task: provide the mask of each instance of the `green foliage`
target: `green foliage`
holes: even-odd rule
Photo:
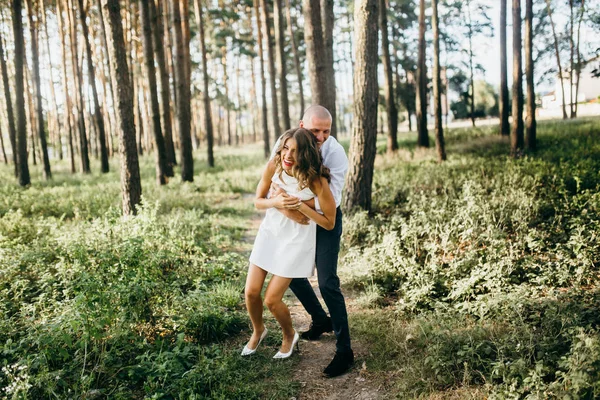
[[[10,166],[0,169],[0,369],[0,398],[182,398],[257,399],[264,393],[273,397],[292,397],[298,386],[279,383],[289,381],[289,367],[275,366],[263,359],[243,360],[238,355],[248,322],[242,299],[243,279],[247,265],[246,244],[242,241],[252,210],[252,202],[242,200],[242,193],[253,192],[263,161],[261,157],[233,149],[220,154],[220,167],[212,170],[198,165],[194,184],[182,184],[176,179],[163,188],[154,186],[153,156],[141,159],[144,200],[138,216],[130,218],[121,218],[118,170],[103,176],[69,176],[60,163],[54,170],[54,182],[43,183],[34,174],[32,187],[24,191],[16,185]],[[266,387],[266,376],[273,377],[274,383]]]
[[[600,238],[600,129],[597,119],[540,123],[538,152],[516,160],[508,157],[508,143],[486,129],[475,131],[450,131],[448,135],[448,161],[439,165],[430,153],[413,153],[409,162],[383,161],[374,177],[374,210],[372,214],[361,213],[346,217],[342,278],[346,284],[365,291],[364,298],[369,298],[377,286],[394,305],[391,310],[376,317],[369,313],[354,318],[355,332],[371,339],[378,354],[391,354],[398,367],[406,370],[396,384],[401,397],[410,398],[429,392],[481,384],[493,398],[597,398],[600,367],[598,326]],[[376,367],[387,370],[391,367],[374,358],[370,361]]]

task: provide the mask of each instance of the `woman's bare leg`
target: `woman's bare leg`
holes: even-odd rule
[[[285,292],[289,286],[292,278],[285,278],[278,276],[272,276],[265,293],[265,304],[277,320],[282,328],[283,334],[283,341],[280,350],[282,353],[286,353],[290,351],[294,337],[294,330],[292,324],[291,316],[288,308],[282,300]]]
[[[265,328],[263,320],[263,305],[261,296],[261,292],[263,287],[267,272],[250,262],[245,288],[245,299],[246,307],[250,317],[253,327],[253,334],[247,345],[249,349],[255,349]]]

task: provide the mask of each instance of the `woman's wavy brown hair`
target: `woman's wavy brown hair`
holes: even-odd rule
[[[299,181],[298,189],[302,190],[321,177],[325,177],[330,182],[330,173],[329,169],[323,165],[322,158],[316,139],[311,132],[303,128],[295,128],[287,131],[281,136],[279,146],[276,152],[274,159],[278,173],[280,174],[280,179],[283,172],[281,154],[284,146],[287,140],[291,138],[295,139],[297,146],[296,160],[290,174]]]

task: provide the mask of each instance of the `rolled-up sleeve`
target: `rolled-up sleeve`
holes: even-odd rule
[[[340,206],[345,178],[348,168],[348,159],[342,146],[336,142],[335,145],[328,149],[327,153],[323,155],[324,161],[324,165],[328,167],[331,175],[330,188],[335,201],[336,207]],[[317,198],[315,198],[315,207],[317,211],[321,211],[319,202]]]

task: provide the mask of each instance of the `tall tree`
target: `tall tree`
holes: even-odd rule
[[[332,124],[331,133],[335,138],[336,134],[336,121],[335,88],[331,91],[331,76],[328,63],[329,57],[323,26],[324,26],[320,0],[303,0],[304,18],[304,30],[310,82],[312,97],[312,103],[321,105],[328,109],[332,116]],[[333,26],[333,22],[327,26]],[[321,0],[324,2],[330,0]]]
[[[71,173],[76,173],[75,162],[75,155],[73,139],[71,97],[68,82],[67,62],[66,29],[63,29],[64,26],[62,8],[63,10],[63,2],[59,0],[57,3],[57,12],[58,28],[61,36],[62,70],[62,76],[63,92],[65,97],[63,114],[64,118],[64,125],[67,130],[68,147],[70,159],[70,167]]]
[[[3,40],[0,33],[0,65],[4,91],[7,114],[9,134],[9,139],[11,146],[15,177],[18,177],[19,169],[18,161],[17,134],[15,123],[12,100],[10,90],[7,64],[4,55]]]
[[[166,172],[167,164],[167,155],[161,127],[160,112],[157,87],[153,44],[152,37],[152,29],[150,17],[150,13],[148,1],[144,0],[139,0],[138,4],[141,12],[141,20],[143,32],[143,37],[144,57],[148,81],[148,85],[151,109],[151,127],[154,137],[156,160],[156,177],[158,185],[163,185],[167,183],[167,176]]]
[[[263,149],[265,158],[269,157],[270,153],[270,146],[269,141],[270,139],[268,129],[266,94],[266,83],[264,61],[263,43],[259,0],[253,0],[253,4],[255,13],[255,17],[257,25],[258,58],[260,66],[261,95],[262,105],[262,114],[261,112],[262,120],[263,142]]]
[[[35,107],[37,127],[37,131],[40,142],[40,150],[42,154],[43,168],[43,177],[47,180],[52,178],[51,169],[49,160],[46,136],[44,120],[44,114],[42,102],[40,68],[38,38],[38,27],[37,25],[38,17],[33,9],[31,0],[27,0],[27,7],[31,40],[33,90],[36,100]]]
[[[69,20],[71,48],[72,62],[71,61],[73,74],[78,115],[79,135],[80,169],[82,173],[90,173],[90,165],[88,147],[87,131],[85,124],[85,105],[83,93],[83,77],[80,68],[80,64],[78,58],[77,23],[73,13],[73,7],[72,0],[66,0],[67,7],[66,7]]]
[[[207,157],[209,167],[214,167],[214,160],[213,147],[214,138],[209,91],[209,83],[206,42],[204,22],[203,7],[199,0],[195,0],[195,9],[199,28],[202,59],[203,99],[204,113],[204,121],[207,140]]]
[[[500,118],[500,131],[501,135],[506,136],[510,135],[509,114],[509,98],[508,89],[507,66],[507,39],[506,35],[507,27],[507,0],[501,0],[500,35],[500,45],[501,49],[500,60],[501,73],[500,94],[499,104]]]
[[[518,156],[524,145],[523,120],[522,116],[523,112],[523,99],[522,76],[522,59],[521,48],[522,44],[521,25],[522,25],[520,0],[513,0],[512,6],[513,18],[513,76],[512,99],[512,110],[513,122],[511,136],[511,155]]]
[[[301,67],[299,53],[294,31],[296,24],[292,22],[291,9],[290,0],[285,0],[286,14],[288,33],[290,37],[290,41],[292,49],[295,69],[298,81],[299,88],[300,108],[300,114],[304,113],[305,107],[305,103],[303,85],[303,75]],[[298,119],[301,119],[301,115],[300,115]]]
[[[175,74],[177,85],[177,114],[179,129],[181,169],[182,181],[193,182],[193,159],[191,137],[191,101],[190,87],[187,83],[187,72],[185,62],[187,53],[184,47],[184,39],[181,18],[189,18],[189,14],[181,16],[179,3],[180,1],[175,2],[172,15],[175,34],[175,40],[176,44],[175,48],[177,61],[175,68]]]
[[[267,45],[267,58],[269,70],[272,112],[272,116],[274,133],[274,141],[277,140],[278,136],[283,133],[281,130],[276,83],[276,76],[274,47],[271,32],[271,26],[269,15],[268,0],[261,0],[262,18],[262,23],[264,26],[264,35]]]
[[[579,86],[582,67],[581,53],[580,49],[581,41],[581,26],[583,19],[585,11],[585,0],[580,0],[579,15],[578,25],[577,32],[577,37],[575,49],[577,59],[575,66],[576,77],[575,90],[575,101],[574,108],[573,117],[577,117],[578,103]]]
[[[425,14],[425,0],[420,0],[419,28],[418,49],[417,78],[416,105],[416,113],[418,136],[417,143],[419,147],[429,147],[429,141],[427,125],[427,83],[426,60],[426,56],[425,49],[426,45],[425,38],[426,27]]]
[[[276,54],[279,76],[281,108],[281,118],[282,132],[291,128],[290,121],[288,96],[287,75],[284,33],[285,26],[283,16],[283,0],[274,0],[274,25],[276,48]]]
[[[18,178],[20,186],[28,186],[30,183],[30,175],[28,165],[27,134],[27,130],[25,110],[24,83],[24,73],[23,69],[24,55],[24,41],[22,19],[22,0],[12,0],[13,22],[14,44],[15,48],[14,53],[15,84],[16,98],[17,124],[17,134],[19,170]]]
[[[83,0],[78,0],[80,16],[80,22],[82,26],[84,43],[85,43],[86,55],[88,71],[89,84],[92,90],[92,96],[94,104],[94,122],[96,130],[98,133],[98,139],[100,147],[101,172],[105,173],[109,172],[108,152],[106,144],[106,134],[103,114],[100,105],[96,84],[96,77],[90,42],[90,37],[86,19],[87,17]]]
[[[121,186],[123,211],[124,215],[132,215],[137,213],[137,207],[140,203],[142,190],[140,176],[135,134],[133,102],[133,94],[127,62],[127,57],[123,33],[120,10],[119,0],[103,0],[103,11],[109,34],[109,47],[110,61],[113,65],[113,70],[115,74],[116,91],[118,95],[116,107],[118,112],[119,127],[119,148],[121,164]]]
[[[162,107],[161,115],[162,117],[162,128],[164,135],[165,146],[168,160],[165,174],[170,177],[174,176],[173,167],[176,163],[176,158],[173,137],[172,123],[170,105],[169,76],[168,69],[166,63],[166,57],[163,40],[164,36],[164,28],[162,12],[162,6],[156,7],[155,0],[151,0],[149,3],[150,16],[154,29],[152,29],[154,43],[154,47],[159,74],[160,82],[160,92]]]
[[[333,43],[333,33],[335,16],[334,13],[334,0],[321,0],[320,8],[321,12],[322,31],[324,48],[325,69],[323,72],[326,79],[326,86],[324,90],[327,91],[328,99],[328,105],[326,106],[332,115],[332,120],[331,135],[337,138],[337,118],[336,95],[335,72],[334,66]]]
[[[349,157],[349,172],[346,179],[346,193],[344,197],[344,207],[347,211],[357,207],[370,211],[373,170],[376,151],[378,92],[377,74],[378,54],[378,0],[357,0],[355,4],[354,16],[355,24],[355,37],[354,98],[353,129]]]
[[[546,4],[553,34],[555,54],[557,61],[558,72],[561,89],[562,97],[562,103],[563,119],[567,119],[568,117],[566,109],[566,102],[564,86],[564,79],[561,61],[560,55],[559,44],[558,38],[554,22],[552,15],[552,11],[551,0],[546,0]]]
[[[439,162],[446,160],[445,146],[443,132],[442,112],[441,101],[441,85],[440,64],[439,31],[438,8],[438,0],[432,0],[432,19],[433,41],[434,52],[433,57],[433,98],[434,106],[435,132],[436,150]]]
[[[387,153],[395,152],[398,148],[397,132],[398,128],[398,113],[394,97],[393,78],[393,69],[391,63],[388,27],[387,18],[387,9],[385,0],[379,0],[379,22],[381,33],[382,58],[384,70],[384,89],[387,113],[388,132],[387,139]]]
[[[525,145],[528,150],[536,150],[536,118],[535,113],[536,108],[535,99],[534,76],[533,43],[533,0],[526,0],[525,34],[525,51],[526,71],[527,93],[527,117],[525,123],[526,128]]]

